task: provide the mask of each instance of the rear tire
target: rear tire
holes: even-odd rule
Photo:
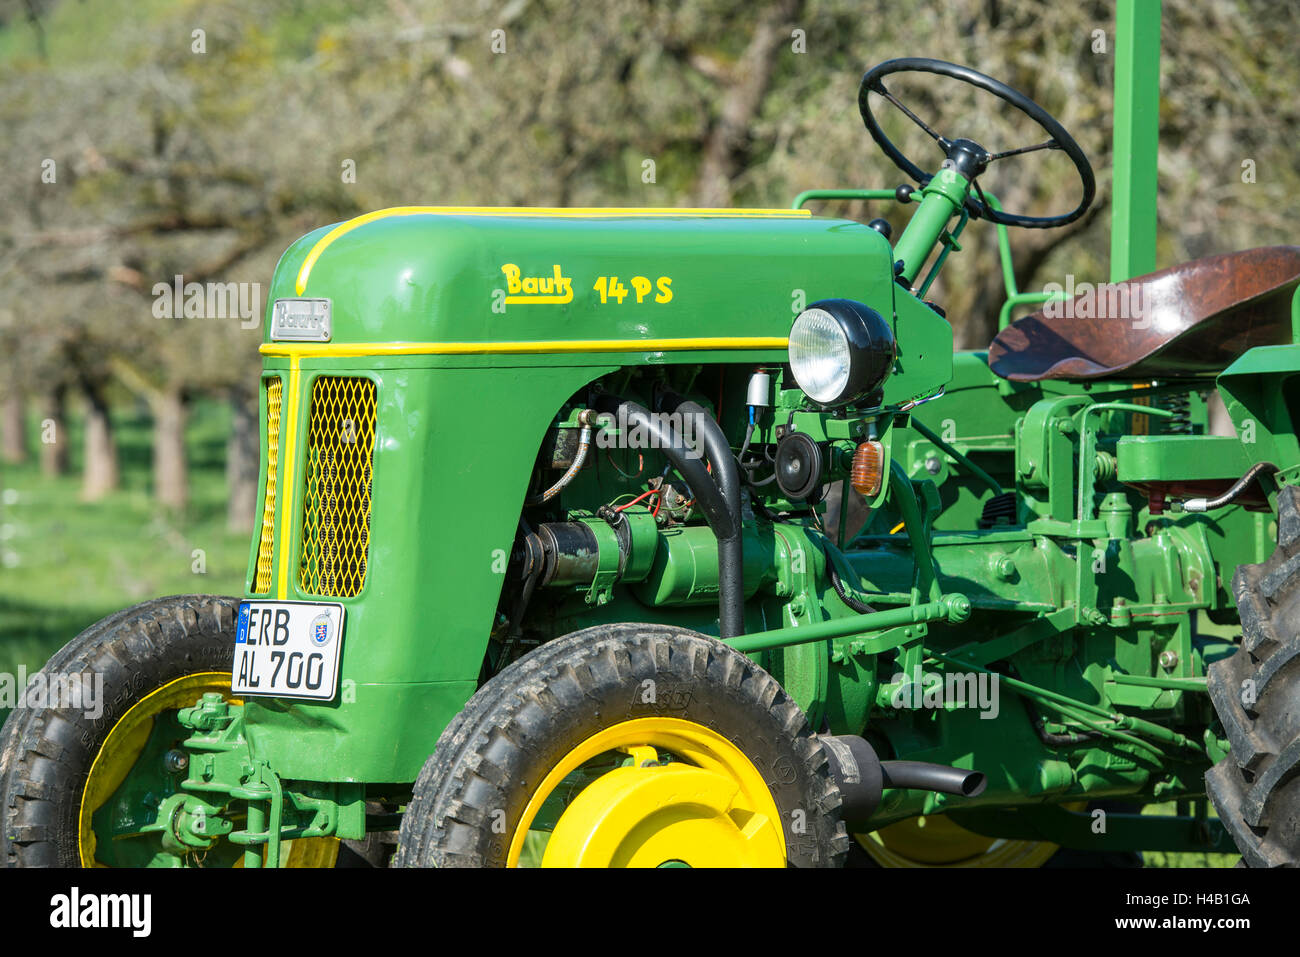
[[[1242,644],[1234,655],[1209,667],[1208,690],[1231,746],[1231,753],[1206,773],[1207,792],[1248,867],[1297,866],[1300,862],[1300,488],[1286,487],[1279,492],[1278,547],[1266,562],[1238,567],[1232,583],[1242,626]]]
[[[547,778],[585,744],[658,719],[723,739],[723,747],[733,746],[758,776],[762,798],[781,820],[774,834],[785,842],[782,862],[795,866],[837,866],[848,852],[848,838],[840,817],[840,796],[831,778],[828,759],[800,708],[762,668],[720,641],[684,629],[652,625],[620,624],[590,628],[550,642],[508,667],[481,688],[445,732],[414,785],[414,795],[402,819],[396,866],[500,867],[515,863],[536,803],[554,792],[545,789]],[[692,847],[682,846],[663,861],[692,863]],[[573,820],[565,810],[550,837],[552,844]],[[663,769],[662,763],[632,764],[637,768]],[[581,790],[567,807],[576,808],[587,790]],[[668,763],[691,772],[694,768],[669,758]]]

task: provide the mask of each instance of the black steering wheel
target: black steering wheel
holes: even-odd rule
[[[904,172],[923,187],[933,178],[905,156],[884,134],[870,108],[867,95],[874,92],[888,100],[936,141],[948,157],[942,167],[954,169],[970,180],[980,200],[967,200],[972,214],[1003,225],[1031,228],[1051,228],[1065,225],[1079,219],[1093,202],[1096,189],[1094,172],[1082,149],[1054,117],[1024,94],[1001,82],[967,67],[931,58],[918,57],[893,59],[877,65],[863,76],[859,93],[859,108],[868,131],[887,156]],[[949,140],[934,131],[886,89],[882,78],[900,72],[930,73],[955,79],[992,94],[1033,119],[1050,137],[1044,143],[993,153],[968,139]],[[1000,212],[991,207],[976,179],[992,161],[1044,149],[1063,151],[1072,161],[1084,187],[1083,199],[1074,210],[1064,215],[1037,217]]]

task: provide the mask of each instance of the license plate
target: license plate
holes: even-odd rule
[[[231,691],[237,695],[289,697],[328,700],[335,697],[345,610],[341,604],[281,601],[243,601],[239,608]]]

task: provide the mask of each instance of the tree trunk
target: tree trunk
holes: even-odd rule
[[[256,515],[259,457],[259,443],[257,414],[258,406],[256,395],[250,396],[237,389],[231,392],[232,427],[227,446],[226,474],[228,491],[227,525],[231,532],[248,532],[253,528]]]
[[[0,432],[2,432],[3,460],[6,464],[21,464],[26,462],[28,457],[25,412],[25,403],[21,394],[14,392],[6,396],[0,409]]]
[[[119,487],[119,469],[117,451],[109,415],[109,408],[100,388],[89,386],[84,389],[87,405],[85,424],[85,452],[83,470],[82,498],[86,501],[98,501],[107,493]]]
[[[802,7],[800,0],[783,0],[775,5],[769,4],[757,20],[749,43],[734,71],[734,78],[720,98],[721,104],[720,114],[704,142],[696,190],[699,206],[722,207],[731,203],[733,180],[750,162],[749,138],[753,123],[761,110],[763,99],[767,94],[780,49],[789,37],[785,26],[796,20]]]
[[[188,487],[185,442],[185,428],[187,412],[184,396],[178,387],[167,387],[152,402],[154,425],[153,460],[154,492],[156,502],[165,507],[178,510],[185,508],[188,500]]]
[[[66,409],[66,386],[59,385],[48,392],[45,396],[40,425],[41,452],[40,457],[42,474],[48,477],[60,476],[68,470],[69,446],[67,432]]]

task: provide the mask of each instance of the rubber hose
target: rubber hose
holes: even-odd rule
[[[718,537],[719,584],[720,592],[720,632],[724,639],[744,634],[743,549],[739,469],[733,452],[720,426],[707,411],[697,403],[668,393],[664,399],[674,413],[694,416],[699,425],[697,432],[712,469],[711,478],[723,497],[733,526],[733,535]]]
[[[606,395],[597,404],[599,409],[616,415],[619,420],[643,429],[648,433],[654,447],[661,451],[686,482],[719,544],[719,621],[722,638],[732,637],[728,629],[735,626],[735,613],[738,608],[742,615],[741,634],[743,630],[743,591],[739,588],[740,576],[723,576],[722,569],[724,560],[722,542],[733,537],[740,541],[740,523],[735,522],[727,502],[696,450],[688,447],[679,433],[638,403]]]

